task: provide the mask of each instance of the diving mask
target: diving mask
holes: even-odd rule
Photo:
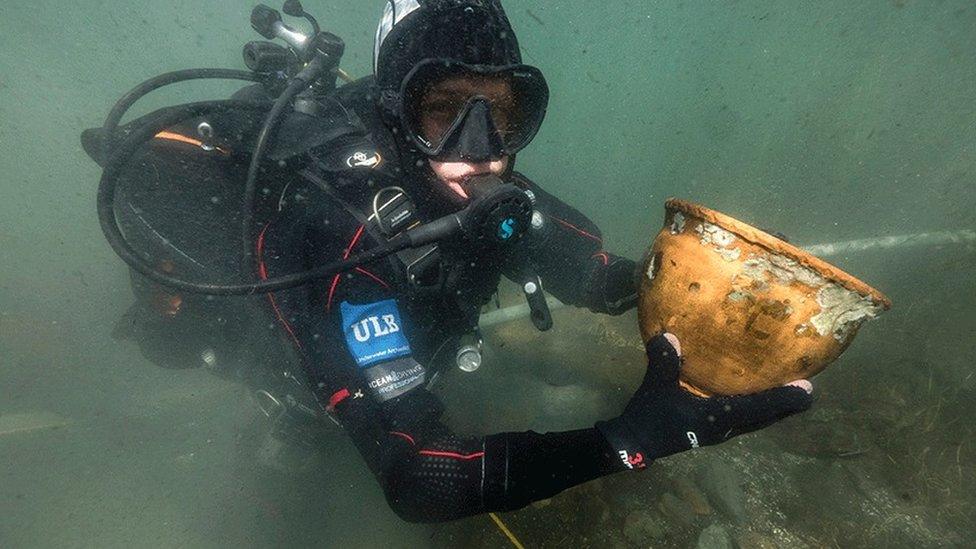
[[[513,155],[529,144],[538,131],[545,117],[549,95],[548,85],[539,69],[525,65],[492,66],[472,65],[450,60],[428,59],[415,66],[404,80],[395,109],[395,115],[406,138],[423,154],[442,161],[485,162]]]

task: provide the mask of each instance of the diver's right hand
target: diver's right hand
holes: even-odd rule
[[[721,443],[736,436],[758,430],[784,418],[811,408],[813,388],[809,381],[800,380],[782,387],[744,396],[702,398],[689,392],[679,385],[680,360],[680,342],[671,333],[653,337],[646,345],[648,364],[643,382],[620,416],[605,422],[598,422],[596,426],[621,458],[622,466],[628,469],[642,469],[652,460],[694,448]]]

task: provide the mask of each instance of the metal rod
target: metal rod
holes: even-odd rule
[[[976,230],[961,230],[959,231],[950,231],[923,233],[855,240],[807,246],[803,248],[814,255],[823,257],[840,255],[845,253],[856,252],[878,249],[886,249],[913,246],[934,246],[946,244],[958,244],[970,242],[976,242]]]
[[[336,70],[338,77],[342,80],[347,83],[351,83],[355,81],[354,77],[344,70],[338,67]]]
[[[804,250],[821,257],[837,256],[847,253],[858,252],[879,249],[887,249],[917,246],[935,246],[949,244],[960,244],[976,242],[976,230],[931,232],[853,240],[804,246]],[[527,317],[530,313],[530,308],[526,303],[520,305],[499,309],[482,315],[479,323],[481,327],[488,327]],[[562,308],[567,305],[548,295],[547,301],[551,310]]]
[[[479,326],[483,328],[505,323],[510,321],[528,317],[530,314],[530,308],[528,304],[520,304],[520,305],[499,309],[482,315],[479,322]],[[547,296],[547,300],[550,310],[555,310],[567,306],[552,296]]]

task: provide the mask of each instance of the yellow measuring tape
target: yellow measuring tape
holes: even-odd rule
[[[508,538],[512,545],[518,549],[525,549],[522,544],[509,529],[498,516],[494,513],[489,513],[489,515],[494,522],[504,535]]]

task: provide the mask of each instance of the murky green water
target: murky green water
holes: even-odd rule
[[[662,221],[664,198],[678,195],[782,231],[803,245],[940,232],[950,237],[834,255],[829,259],[888,293],[896,306],[865,329],[840,361],[816,380],[818,400],[812,412],[730,444],[664,460],[642,474],[607,478],[501,518],[525,546],[876,547],[970,546],[976,543],[975,407],[976,379],[976,248],[976,139],[976,5],[970,1],[674,2],[509,2],[507,6],[529,62],[544,70],[553,92],[547,125],[519,160],[521,170],[598,221],[612,250],[639,257]],[[266,467],[266,426],[243,386],[199,370],[167,371],[151,365],[133,344],[112,339],[113,328],[132,300],[126,269],[103,241],[93,207],[99,171],[78,145],[81,130],[100,125],[117,96],[146,77],[183,67],[241,67],[240,46],[258,37],[248,28],[249,2],[41,1],[0,7],[0,431],[0,547],[504,546],[509,542],[486,516],[438,526],[406,525],[394,516],[354,449],[335,428],[314,451],[284,450],[285,470]],[[575,311],[560,311],[556,331],[539,336],[522,320],[488,330],[489,362],[475,377],[451,376],[440,388],[455,426],[474,432],[564,429],[586,425],[618,411],[636,385],[642,363],[633,315],[606,321]],[[370,71],[373,32],[382,1],[310,2],[305,7],[348,43],[345,69],[357,76]],[[232,93],[234,84],[193,83],[151,95],[136,111]]]

